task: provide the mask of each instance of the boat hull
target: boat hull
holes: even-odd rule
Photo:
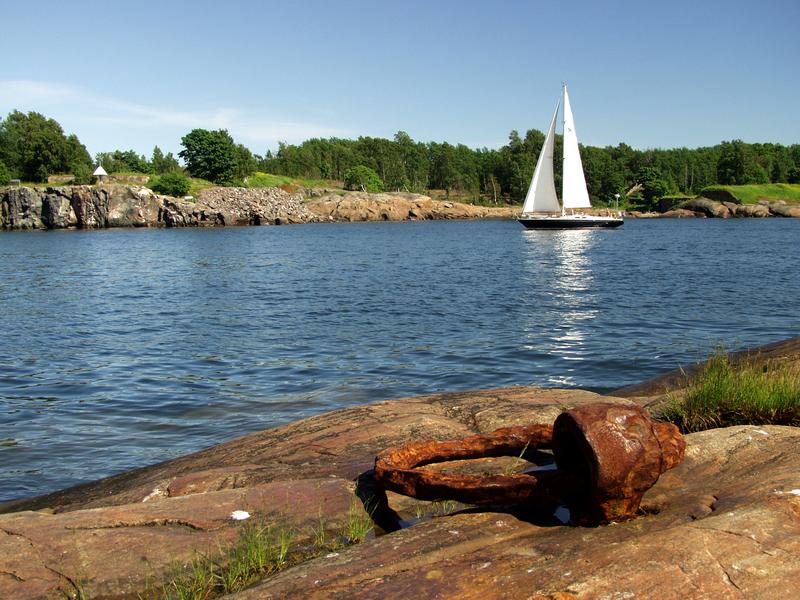
[[[624,222],[622,218],[606,217],[582,216],[565,216],[561,217],[521,217],[517,220],[528,229],[568,229],[591,228],[615,228],[621,226]]]

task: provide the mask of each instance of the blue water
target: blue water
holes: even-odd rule
[[[408,395],[513,385],[576,386],[608,391],[703,357],[719,342],[740,348],[800,335],[796,304],[800,294],[797,266],[800,219],[630,221],[617,231],[526,231],[514,221],[343,224],[224,229],[5,232],[0,239],[0,500],[43,493],[184,454],[246,433],[343,406]]]

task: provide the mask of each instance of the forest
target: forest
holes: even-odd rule
[[[533,128],[523,135],[511,130],[506,144],[498,149],[474,149],[462,144],[416,141],[401,130],[390,139],[375,137],[310,139],[298,144],[281,143],[276,151],[267,150],[262,156],[235,142],[226,130],[195,129],[183,136],[178,158],[155,147],[150,158],[131,150],[114,149],[96,154],[93,160],[75,134],[66,135],[58,122],[39,113],[14,111],[0,121],[0,186],[15,178],[28,182],[46,182],[50,174],[73,173],[75,183],[89,183],[93,166],[101,163],[108,173],[185,174],[221,185],[241,185],[256,171],[298,178],[341,181],[349,189],[426,192],[437,189],[470,201],[492,203],[519,203],[524,199],[545,134]],[[694,196],[707,186],[776,183],[800,183],[800,144],[748,143],[735,138],[710,147],[637,150],[624,143],[606,147],[580,146],[589,194],[597,205],[607,204],[619,193],[626,205],[652,209],[661,198],[672,196]],[[556,186],[560,186],[560,161],[556,161]],[[556,156],[561,156],[561,136],[556,137]]]

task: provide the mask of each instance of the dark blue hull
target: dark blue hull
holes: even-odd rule
[[[618,218],[600,217],[566,217],[519,218],[518,221],[528,229],[565,229],[588,228],[615,228],[623,225],[623,220]]]

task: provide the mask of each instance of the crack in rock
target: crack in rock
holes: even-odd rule
[[[125,528],[148,527],[181,526],[192,530],[201,531],[205,531],[205,528],[189,521],[178,519],[154,519],[154,520],[130,523],[118,523],[109,525],[87,526],[82,525],[71,527],[65,527],[66,530],[73,531],[86,531]]]
[[[0,576],[4,575],[9,576],[13,579],[18,582],[24,582],[25,580],[17,575],[15,572],[0,570]]]

